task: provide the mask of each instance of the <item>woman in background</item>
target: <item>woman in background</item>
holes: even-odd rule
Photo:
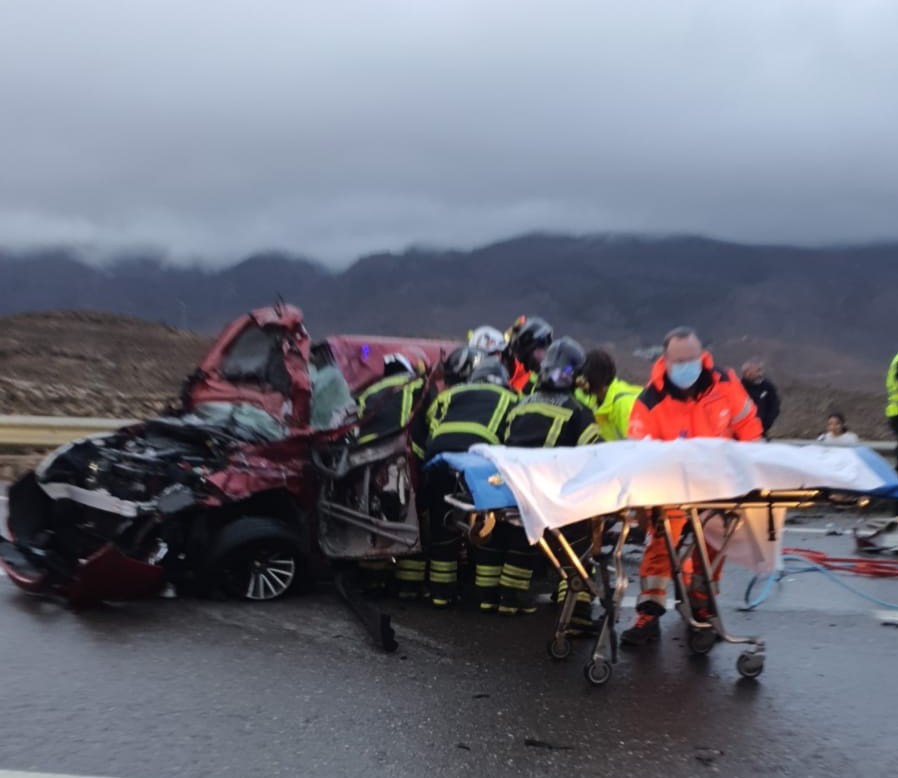
[[[826,431],[818,437],[818,441],[826,445],[849,446],[853,446],[858,445],[859,441],[857,434],[848,429],[843,414],[835,412],[828,416],[826,423]]]

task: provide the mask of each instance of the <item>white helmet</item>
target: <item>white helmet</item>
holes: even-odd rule
[[[503,333],[496,328],[489,326],[481,326],[470,332],[468,346],[479,349],[483,351],[488,355],[496,355],[502,352],[505,346],[505,339]]]

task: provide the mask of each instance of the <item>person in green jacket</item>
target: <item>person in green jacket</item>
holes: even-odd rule
[[[885,412],[890,428],[898,439],[898,354],[896,354],[891,361],[886,377],[887,403]],[[896,448],[896,469],[898,469],[898,448]]]
[[[578,400],[593,412],[602,437],[605,441],[626,440],[630,414],[636,399],[642,390],[642,386],[628,383],[617,377],[616,365],[611,355],[603,349],[595,349],[588,352],[575,395]]]

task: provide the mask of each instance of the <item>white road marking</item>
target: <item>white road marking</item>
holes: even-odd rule
[[[102,778],[98,776],[75,775],[69,774],[45,773],[41,773],[21,771],[0,770],[0,778]],[[106,778],[111,778],[107,776]]]
[[[813,528],[797,526],[785,526],[782,531],[789,533],[802,534],[831,535],[838,536],[847,534],[846,530],[833,527],[831,528]]]

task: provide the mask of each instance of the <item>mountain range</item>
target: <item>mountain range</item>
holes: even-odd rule
[[[898,285],[898,243],[815,248],[740,244],[690,236],[652,238],[626,235],[570,236],[533,233],[468,251],[413,250],[365,256],[339,273],[307,259],[278,252],[257,253],[234,265],[217,269],[170,264],[157,255],[130,255],[100,265],[67,248],[22,252],[0,250],[0,316],[30,311],[89,309],[119,313],[206,333],[214,332],[235,315],[281,297],[303,308],[312,335],[353,332],[460,337],[480,323],[506,328],[518,314],[540,315],[552,323],[557,333],[569,333],[588,343],[612,344],[618,354],[657,344],[670,327],[688,322],[732,361],[759,351],[798,378],[832,380],[850,388],[872,385],[898,347],[894,298]]]

